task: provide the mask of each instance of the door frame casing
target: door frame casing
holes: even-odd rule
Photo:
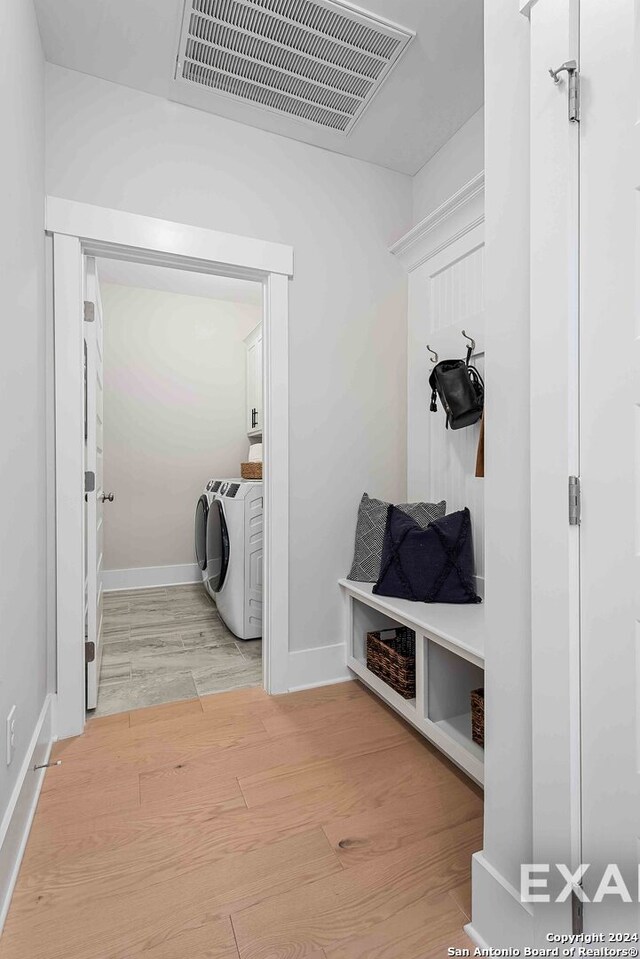
[[[53,236],[54,312],[56,579],[57,686],[57,734],[60,739],[83,733],[85,719],[84,612],[83,425],[83,315],[82,272],[84,255],[102,256],[258,281],[263,287],[264,448],[263,457],[265,471],[264,532],[263,655],[264,685],[269,694],[287,691],[289,619],[289,434],[288,283],[293,274],[293,251],[292,247],[48,196],[46,203],[46,231]]]

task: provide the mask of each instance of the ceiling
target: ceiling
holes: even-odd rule
[[[260,283],[250,281],[132,262],[123,260],[100,258],[98,262],[98,272],[101,282],[125,286],[242,303],[258,306],[262,303],[262,288]]]
[[[249,103],[231,99],[195,84],[178,83],[174,78],[184,0],[35,0],[46,58],[52,63],[166,98],[240,122],[411,175],[415,174],[483,103],[483,0],[361,0],[360,7],[416,32],[416,37],[358,122],[347,136],[258,108]]]

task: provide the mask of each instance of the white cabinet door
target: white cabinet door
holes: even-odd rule
[[[262,338],[262,333],[261,331],[256,340],[254,352],[255,363],[254,368],[254,378],[255,386],[254,390],[256,417],[255,415],[256,429],[262,434],[263,424],[263,361]]]
[[[247,350],[247,433],[252,436],[261,435],[263,420],[263,403],[262,340],[262,327],[258,326],[245,341]]]

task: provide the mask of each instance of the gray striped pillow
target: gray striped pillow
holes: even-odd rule
[[[359,582],[376,582],[379,577],[387,514],[389,503],[369,497],[365,492],[359,506],[356,530],[354,556],[352,566],[347,578]],[[413,518],[425,530],[433,520],[442,518],[446,512],[446,502],[443,500],[436,504],[420,503],[398,504],[398,508]]]

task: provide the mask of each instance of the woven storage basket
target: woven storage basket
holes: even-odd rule
[[[413,699],[416,694],[415,667],[415,632],[405,627],[398,627],[394,629],[367,632],[367,668],[386,683],[405,699]]]
[[[484,748],[484,687],[471,691],[472,738],[475,743]]]
[[[241,475],[242,479],[259,480],[263,479],[262,472],[262,462],[243,462],[241,465]]]

